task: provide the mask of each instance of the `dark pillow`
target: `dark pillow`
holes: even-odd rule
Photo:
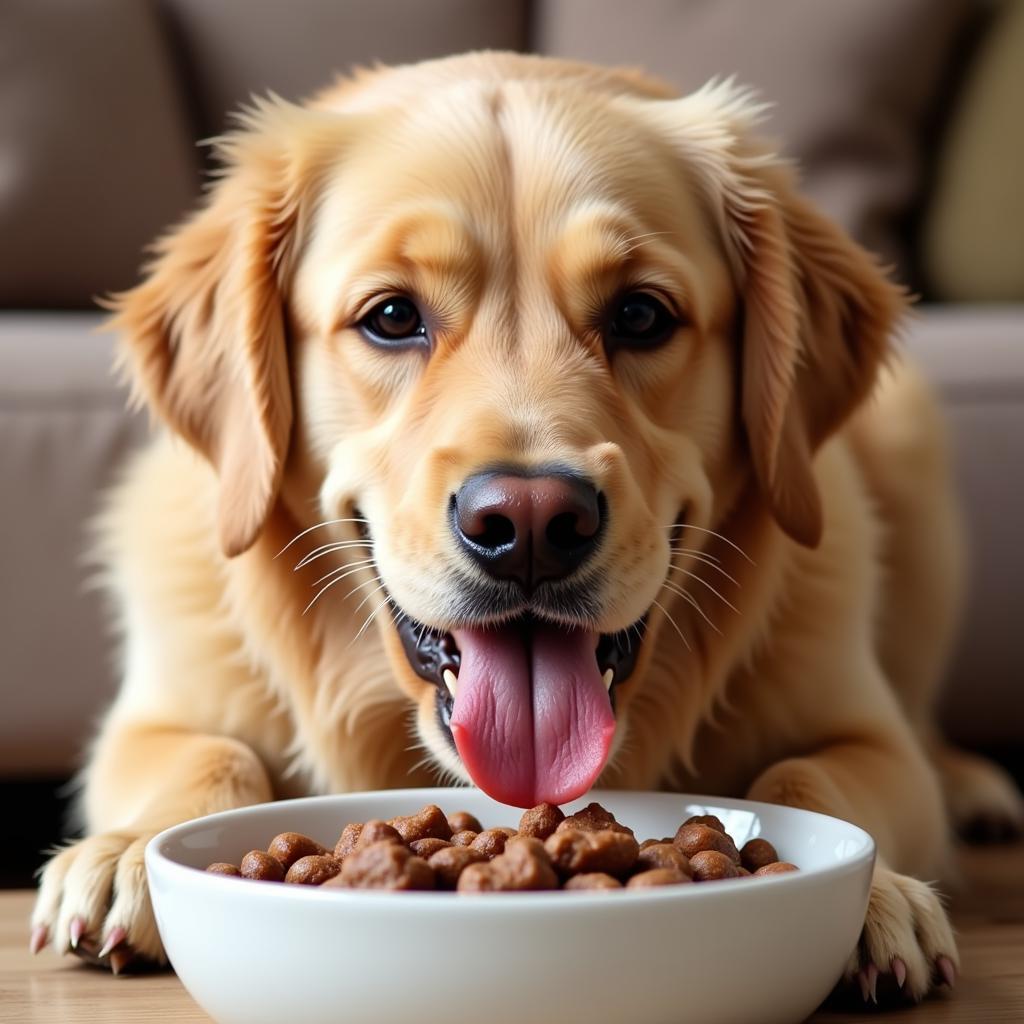
[[[935,97],[960,33],[971,20],[971,4],[965,0],[685,0],[545,0],[538,5],[533,43],[540,52],[612,64],[640,66],[688,92],[714,76],[734,75],[775,105],[764,127],[801,166],[807,193],[860,240],[889,260],[903,259],[898,233],[922,189],[925,139]]]
[[[2,0],[0,14],[0,305],[10,307],[89,307],[95,295],[133,284],[143,257],[142,247],[192,203],[198,186],[198,161],[167,53],[150,4],[134,0]]]
[[[526,41],[526,5],[524,0],[283,0],[259,3],[246,0],[169,0],[166,10],[178,42],[184,64],[194,82],[204,132],[214,134],[224,129],[225,115],[249,99],[252,94],[272,90],[289,100],[298,101],[329,84],[337,73],[348,72],[354,65],[399,64],[476,49],[523,49]]]

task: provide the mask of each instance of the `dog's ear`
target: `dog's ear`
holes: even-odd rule
[[[290,438],[292,414],[283,288],[324,159],[332,150],[339,119],[273,99],[259,102],[239,117],[241,127],[215,142],[224,166],[200,210],[156,244],[144,283],[108,302],[116,314],[109,326],[122,334],[120,360],[140,401],[215,465],[219,477],[218,530],[221,547],[229,558],[244,552],[255,542],[276,499]]]
[[[743,268],[742,415],[756,476],[781,527],[798,542],[813,547],[819,542],[823,526],[821,503],[811,468],[812,454],[869,394],[889,350],[890,335],[907,302],[903,291],[888,281],[871,256],[798,194],[784,169],[765,166],[758,172],[764,199],[745,212]]]
[[[907,305],[905,293],[887,279],[872,257],[796,192],[792,171],[749,135],[764,108],[752,102],[750,94],[727,83],[713,83],[696,93],[668,104],[657,118],[663,127],[668,124],[720,228],[742,299],[741,414],[756,477],[778,524],[795,540],[812,548],[819,542],[823,527],[821,502],[811,466],[812,454],[869,393],[889,349],[890,334]]]

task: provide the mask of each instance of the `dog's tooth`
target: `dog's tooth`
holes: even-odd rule
[[[443,672],[443,680],[450,694],[454,698],[456,694],[457,684],[457,676],[451,669],[445,669]]]
[[[608,668],[603,675],[603,682],[607,690],[610,689],[614,679],[614,672],[612,668]]]

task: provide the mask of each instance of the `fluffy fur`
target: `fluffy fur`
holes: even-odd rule
[[[596,481],[612,510],[594,576],[588,626],[611,633],[652,612],[638,667],[617,697],[619,743],[602,781],[610,786],[671,787],[782,802],[852,819],[873,833],[881,851],[867,923],[849,972],[906,968],[906,989],[919,998],[958,955],[943,909],[928,884],[946,868],[948,828],[938,765],[958,819],[984,814],[1020,822],[1020,799],[992,767],[947,750],[932,726],[932,702],[961,594],[962,550],[940,422],[927,389],[888,346],[905,301],[863,252],[795,193],[792,172],[750,134],[758,110],[741,90],[718,83],[682,99],[639,75],[528,57],[482,54],[356,75],[300,108],[274,99],[258,103],[218,145],[225,167],[200,211],[160,242],[146,281],[114,302],[127,373],[166,430],[132,464],[101,520],[101,553],[124,635],[124,683],[100,730],[83,777],[87,838],[56,855],[45,870],[33,924],[63,950],[74,918],[84,926],[83,949],[124,928],[126,948],[161,960],[140,861],[145,838],[188,817],[280,796],[422,783],[465,773],[436,728],[433,689],[409,670],[391,622],[396,609],[442,629],[460,618],[455,572],[471,577],[446,527],[447,498],[471,472],[496,461],[569,463]],[[639,284],[659,292],[684,320],[672,342],[652,352],[605,354],[594,323],[617,291]],[[414,294],[429,316],[436,343],[431,355],[376,351],[352,326],[381,296]]]

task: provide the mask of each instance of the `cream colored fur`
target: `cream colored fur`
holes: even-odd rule
[[[757,111],[742,92],[721,84],[680,100],[640,76],[533,58],[484,54],[356,76],[303,107],[263,102],[220,147],[228,168],[203,210],[163,241],[145,284],[114,301],[128,373],[166,429],[131,465],[101,518],[101,555],[124,635],[124,681],[85,766],[82,804],[89,837],[59,853],[46,868],[33,921],[63,950],[76,916],[93,947],[118,926],[139,955],[163,958],[142,875],[142,845],[155,831],[195,815],[289,795],[415,784],[465,774],[435,725],[433,692],[404,661],[382,589],[410,616],[445,629],[454,621],[446,574],[459,558],[446,525],[447,498],[470,472],[495,460],[568,461],[599,483],[611,510],[592,629],[621,630],[652,609],[642,660],[618,697],[619,743],[603,784],[679,788],[782,802],[849,818],[874,834],[881,853],[867,923],[849,972],[906,964],[908,991],[918,998],[932,986],[939,957],[958,958],[944,910],[928,883],[947,868],[949,832],[938,765],[953,766],[947,800],[961,818],[986,810],[1020,818],[1019,797],[983,762],[962,762],[937,738],[931,709],[962,591],[962,549],[940,423],[925,386],[888,345],[904,301],[862,252],[796,195],[788,171],[749,135]],[[662,350],[605,358],[591,321],[621,285],[639,277],[681,309],[685,325]],[[437,339],[432,357],[376,351],[351,327],[377,295],[414,293],[434,316]],[[670,551],[670,526],[684,508],[687,523]],[[338,582],[305,611],[326,572]],[[359,532],[357,514],[368,519],[373,553]]]

